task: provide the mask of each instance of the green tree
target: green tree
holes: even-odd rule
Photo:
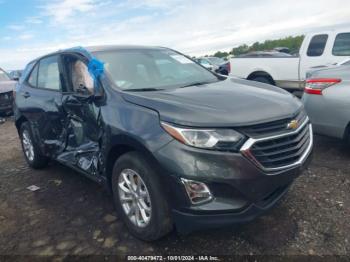
[[[277,47],[285,47],[289,48],[291,53],[298,53],[300,47],[304,38],[304,35],[300,35],[298,36],[290,36],[278,39],[270,40],[266,40],[263,42],[256,42],[249,46],[247,44],[243,44],[237,47],[232,48],[232,49],[229,53],[225,52],[217,51],[214,55],[214,56],[219,57],[225,57],[229,55],[229,54],[237,56],[250,52],[255,51],[267,51],[272,50]]]
[[[229,54],[230,53],[226,52],[217,51],[214,55],[215,57],[224,58],[228,56]]]
[[[231,54],[235,55],[235,56],[243,54],[249,51],[249,46],[245,44],[241,45],[237,47],[232,49],[230,53]]]

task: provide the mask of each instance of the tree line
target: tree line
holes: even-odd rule
[[[299,35],[297,36],[290,36],[283,38],[272,40],[266,40],[263,42],[256,42],[249,46],[247,44],[243,44],[237,47],[231,48],[233,49],[229,52],[225,52],[217,51],[213,56],[219,57],[222,58],[226,57],[230,55],[238,56],[247,53],[255,51],[263,51],[272,50],[277,47],[285,47],[289,48],[291,54],[299,53],[298,52],[304,38],[304,35]]]

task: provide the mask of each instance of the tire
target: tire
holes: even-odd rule
[[[34,143],[33,142],[33,137],[30,126],[28,122],[24,122],[21,126],[20,131],[20,136],[23,153],[26,160],[29,166],[35,169],[41,169],[47,166],[48,162],[49,162],[49,158],[43,155],[40,151],[39,147]],[[26,150],[30,150],[30,156],[26,151]]]
[[[274,85],[273,81],[269,78],[264,76],[256,76],[258,77],[254,77],[249,80],[263,83],[267,84]]]
[[[153,241],[159,239],[167,234],[172,230],[173,226],[171,219],[169,206],[162,191],[162,188],[154,168],[150,165],[140,153],[136,152],[130,152],[121,156],[114,165],[112,176],[112,187],[114,203],[118,214],[126,225],[131,233],[138,238],[145,241]],[[144,184],[144,187],[141,186],[139,192],[143,191],[143,196],[148,194],[144,201],[139,199],[138,200],[136,195],[128,197],[124,190],[126,186],[130,190],[130,189],[124,177],[133,178],[135,184],[139,183]],[[147,223],[141,214],[140,208],[135,207],[135,209],[131,208],[128,210],[135,210],[134,215],[129,218],[126,210],[128,206],[134,205],[138,201],[142,201],[147,205],[148,211],[144,210],[143,211],[149,219]],[[141,219],[138,225],[136,213]],[[121,199],[125,199],[128,198],[129,200],[122,203]],[[132,183],[132,178],[128,181]],[[136,205],[137,206],[145,206],[143,205]],[[129,201],[131,197],[133,200]]]
[[[348,147],[346,148],[350,147],[350,123],[349,123],[344,132],[343,141],[345,143],[343,143],[345,147]]]
[[[228,71],[225,70],[220,73],[223,75],[229,76],[227,75],[229,75]]]

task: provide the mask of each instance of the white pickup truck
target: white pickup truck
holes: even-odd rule
[[[345,29],[322,32],[313,33],[306,35],[299,51],[299,55],[295,56],[278,56],[262,57],[259,55],[236,57],[230,58],[231,68],[231,76],[272,84],[291,91],[302,91],[304,87],[304,82],[307,71],[319,67],[342,62],[350,57],[350,28]]]

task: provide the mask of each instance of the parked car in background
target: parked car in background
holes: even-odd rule
[[[17,81],[19,80],[22,74],[22,70],[14,70],[10,71],[9,75],[12,80]]]
[[[36,59],[27,66],[26,72],[20,81],[15,100],[15,123],[19,133],[25,158],[32,168],[43,168],[50,159],[54,159],[78,171],[109,189],[112,193],[119,216],[136,237],[146,240],[155,240],[170,232],[175,224],[178,231],[185,232],[249,221],[270,209],[283,197],[294,180],[307,165],[313,142],[312,127],[300,101],[287,92],[276,87],[246,80],[230,78],[210,72],[180,53],[166,48],[133,46],[99,46],[86,49],[76,48],[61,51]],[[96,70],[96,74],[90,75],[87,68]]]
[[[238,56],[235,57],[237,58],[260,58],[277,57],[291,57],[291,55],[283,52],[273,51],[254,51],[244,54],[242,54]]]
[[[7,73],[3,70],[0,67],[0,114],[3,115],[8,115],[12,114],[13,110],[12,111],[13,105],[13,93],[16,83],[15,81],[11,80]]]
[[[306,85],[302,99],[302,101],[313,125],[314,131],[320,134],[342,139],[349,140],[350,136],[350,63],[349,61],[340,65],[329,68],[321,69],[308,73],[308,78],[306,81]]]
[[[290,49],[286,47],[277,47],[273,48],[273,50],[279,52],[289,54],[291,53]]]
[[[224,59],[216,57],[200,57],[202,58],[197,58],[196,61],[206,68],[215,72],[223,75],[227,75],[229,74],[231,69],[230,67],[230,63],[229,61],[225,61]]]
[[[322,66],[341,62],[347,58],[350,58],[350,28],[331,31],[312,33],[306,35],[299,51],[299,56],[289,56],[281,57],[275,56],[265,57],[243,56],[230,59],[231,65],[231,71],[230,75],[241,78],[275,85],[290,91],[303,90],[305,85],[306,72],[313,67]]]

